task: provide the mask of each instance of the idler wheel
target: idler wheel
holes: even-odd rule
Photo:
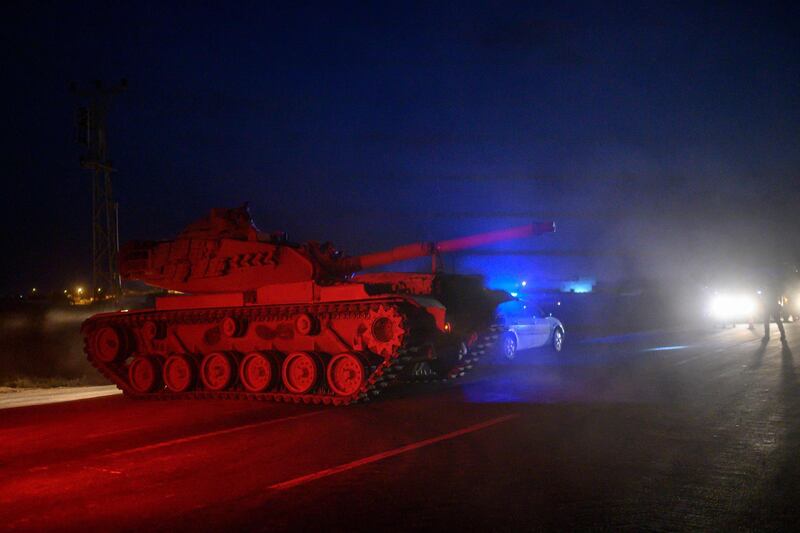
[[[242,336],[246,330],[246,322],[242,320],[232,317],[225,317],[221,323],[220,328],[224,336],[229,337],[229,338]]]
[[[277,374],[274,362],[270,356],[260,352],[251,352],[244,357],[240,364],[239,372],[240,380],[246,390],[252,392],[261,392],[269,388]]]
[[[220,391],[229,387],[232,383],[235,376],[235,365],[232,357],[228,354],[221,352],[214,352],[205,356],[201,364],[200,371],[201,380],[206,388],[213,391]]]
[[[295,318],[295,328],[298,334],[306,336],[318,333],[319,329],[319,322],[317,318],[307,313],[302,313]]]
[[[336,394],[342,396],[348,396],[358,392],[366,380],[366,370],[364,364],[358,356],[348,353],[342,353],[331,359],[326,372],[328,384],[332,391]]]
[[[137,356],[131,363],[129,369],[129,383],[134,390],[139,393],[148,393],[153,392],[161,387],[161,363],[157,358],[149,356]]]
[[[196,376],[196,370],[195,363],[187,355],[181,354],[173,354],[168,357],[163,366],[163,380],[169,390],[173,392],[184,392],[188,390],[193,386]]]
[[[108,326],[99,329],[94,336],[94,352],[97,359],[102,362],[106,363],[110,363],[123,358],[127,354],[128,348],[127,338],[116,328]]]
[[[291,392],[297,394],[303,394],[308,392],[314,388],[321,374],[317,360],[310,354],[303,352],[293,352],[284,360],[282,368],[282,377],[285,387]]]

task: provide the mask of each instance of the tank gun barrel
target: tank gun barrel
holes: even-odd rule
[[[493,231],[437,242],[422,242],[399,246],[385,251],[346,258],[337,265],[337,270],[342,273],[351,273],[374,267],[410,259],[426,256],[434,256],[440,253],[447,253],[476,247],[497,242],[555,232],[555,222],[539,222],[520,226]]]
[[[491,243],[539,235],[555,231],[555,222],[540,222],[521,226],[492,231],[464,237],[442,241],[435,244],[435,251],[443,253],[468,249]]]

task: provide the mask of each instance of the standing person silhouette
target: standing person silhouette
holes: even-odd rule
[[[782,288],[781,284],[776,276],[770,276],[765,285],[762,291],[762,299],[764,323],[764,335],[763,340],[766,341],[770,339],[770,323],[771,317],[775,321],[781,334],[780,338],[782,342],[786,342],[786,336],[784,327],[781,318],[781,307],[779,301],[783,296]]]

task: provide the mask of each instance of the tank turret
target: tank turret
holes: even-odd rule
[[[419,379],[451,379],[462,375],[487,354],[497,334],[493,324],[495,307],[509,295],[486,287],[481,277],[442,273],[438,268],[438,254],[554,231],[554,223],[539,223],[437,242],[416,243],[349,258],[329,243],[291,243],[283,233],[263,233],[255,227],[245,207],[214,210],[169,241],[138,241],[126,244],[120,251],[121,276],[183,294],[156,297],[155,308],[98,314],[88,319],[82,326],[87,356],[94,366],[128,395],[133,397],[250,399],[342,405],[375,397],[387,385]],[[366,269],[427,255],[434,261],[431,273],[361,272]]]
[[[245,206],[233,209],[213,209],[208,216],[190,225],[172,241],[136,241],[126,244],[120,251],[120,271],[124,280],[140,280],[156,287],[195,294],[252,291],[267,285],[314,281],[320,283],[328,283],[342,280],[362,270],[418,257],[431,256],[435,266],[439,254],[461,250],[500,241],[552,232],[555,228],[553,222],[532,224],[438,242],[423,242],[404,245],[385,251],[350,257],[346,257],[330,243],[309,242],[301,244],[288,242],[282,233],[262,233],[255,227]]]

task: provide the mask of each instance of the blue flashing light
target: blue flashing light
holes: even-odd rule
[[[510,292],[511,296],[516,297],[518,296],[518,293],[516,292]]]

